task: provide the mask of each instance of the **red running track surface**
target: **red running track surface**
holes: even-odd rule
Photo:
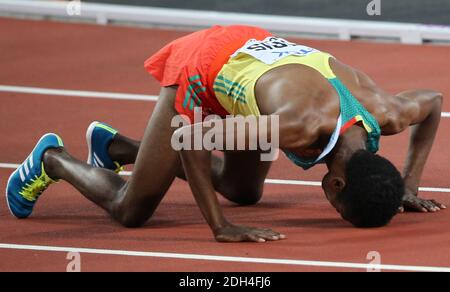
[[[237,207],[223,200],[225,213],[232,222],[273,228],[288,235],[288,240],[262,244],[220,244],[215,242],[196,205],[185,182],[176,181],[153,218],[141,229],[126,229],[113,222],[104,212],[85,199],[67,183],[61,183],[51,187],[40,200],[32,217],[26,220],[16,220],[9,214],[4,200],[0,200],[0,244],[13,244],[93,248],[119,250],[160,252],[337,262],[368,263],[366,256],[369,251],[381,252],[383,264],[450,267],[450,210],[432,214],[403,214],[396,217],[389,227],[369,230],[355,229],[341,219],[324,197],[320,188],[288,185],[267,185],[263,199],[257,206]],[[30,86],[47,88],[149,94],[158,94],[158,84],[143,70],[143,61],[164,44],[188,32],[9,19],[0,17],[0,65],[0,85]],[[40,136],[49,131],[59,133],[64,139],[69,151],[81,159],[85,159],[87,152],[84,135],[87,126],[93,120],[104,121],[118,128],[123,134],[139,139],[154,106],[154,102],[111,100],[0,92],[0,163],[21,163]],[[331,53],[343,61],[366,72],[387,90],[393,93],[416,88],[432,88],[450,96],[449,72],[450,62],[450,47],[428,46],[410,46],[391,44],[313,40],[294,40]],[[350,269],[271,264],[237,263],[92,254],[82,254],[82,270],[87,271],[310,271],[350,270]],[[64,253],[30,250],[0,249],[0,271],[64,271],[68,262]],[[450,136],[449,131],[450,119],[446,118],[442,122],[437,141],[425,171],[422,186],[444,188],[449,187]],[[271,170],[269,178],[320,181],[325,169],[321,166],[306,173],[291,165],[284,157],[280,157]],[[405,157],[408,138],[406,133],[397,137],[383,138],[381,152],[401,168]],[[421,194],[450,206],[450,193],[426,193]],[[0,189],[4,190],[11,169],[0,168]],[[445,110],[450,112],[450,104],[446,103]]]

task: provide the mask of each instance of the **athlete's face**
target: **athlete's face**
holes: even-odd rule
[[[333,207],[341,214],[343,214],[343,206],[340,202],[339,197],[339,193],[341,193],[345,186],[345,182],[343,178],[335,175],[330,172],[324,176],[324,177],[322,181],[322,187],[326,196],[326,197]]]
[[[344,206],[341,201],[339,195],[343,191],[346,186],[346,167],[347,163],[355,152],[361,149],[365,149],[365,142],[367,139],[367,134],[364,129],[358,126],[351,127],[345,134],[343,134],[340,138],[332,153],[328,156],[327,161],[328,172],[323,179],[322,183],[322,187],[328,200],[342,216],[344,213]]]

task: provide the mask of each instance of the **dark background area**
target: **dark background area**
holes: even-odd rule
[[[382,16],[368,16],[366,10],[367,6],[371,0],[81,0],[86,2],[109,3],[132,5],[187,9],[223,11],[233,12],[296,16],[353,19],[380,21],[390,21],[416,23],[450,25],[450,0],[381,0]]]

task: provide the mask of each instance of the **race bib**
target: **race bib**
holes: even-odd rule
[[[271,36],[273,37],[268,37],[262,41],[260,41],[253,39],[249,40],[242,48],[237,51],[231,56],[232,58],[236,56],[240,53],[248,54],[257,59],[269,65],[270,65],[285,57],[292,55],[301,56],[305,56],[319,51],[313,48],[292,43],[284,39],[275,37]]]

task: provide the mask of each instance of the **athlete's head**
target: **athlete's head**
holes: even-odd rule
[[[329,173],[324,179],[323,184],[326,195],[332,205],[336,208],[343,218],[357,227],[379,227],[387,225],[397,213],[402,202],[402,198],[404,194],[404,183],[400,174],[394,165],[389,160],[365,150],[356,151],[346,165],[345,179],[334,177]]]
[[[392,163],[386,159],[380,156],[363,149],[352,150],[348,143],[348,138],[347,142],[341,143],[340,148],[329,163],[329,172],[323,179],[322,186],[329,201],[336,209],[341,214],[342,218],[348,221],[357,227],[381,227],[387,225],[396,214],[401,206],[405,188],[403,179],[400,173]],[[350,140],[356,137],[350,135]]]

